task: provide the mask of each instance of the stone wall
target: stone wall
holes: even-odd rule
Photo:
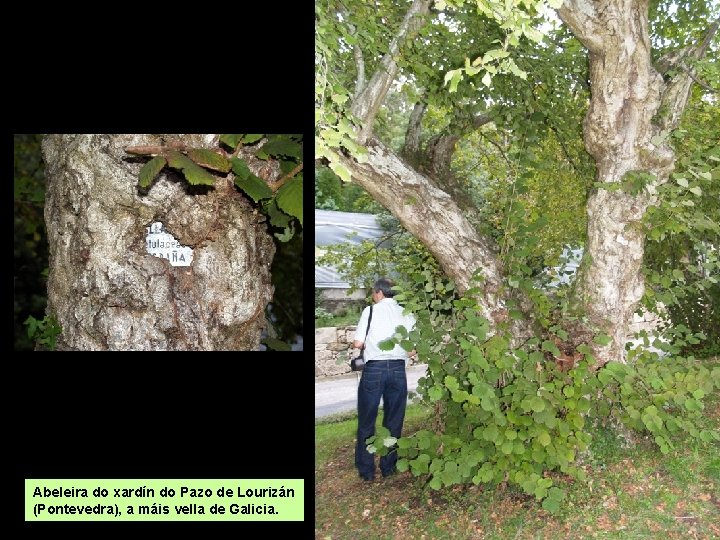
[[[315,377],[325,377],[350,373],[349,360],[351,356],[356,356],[359,351],[352,349],[352,342],[355,334],[356,326],[349,326],[345,327],[328,327],[315,329]]]

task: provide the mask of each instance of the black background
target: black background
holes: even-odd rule
[[[11,471],[12,482],[5,484],[5,500],[14,503],[12,518],[22,537],[67,534],[97,538],[117,529],[122,535],[141,530],[154,534],[181,532],[213,538],[217,529],[225,532],[270,535],[290,533],[293,538],[312,538],[314,527],[314,360],[307,335],[304,352],[280,353],[87,353],[9,354],[3,379],[10,431],[4,439],[12,451],[4,466]],[[160,12],[143,3],[142,10],[119,4],[105,15],[66,6],[43,9],[42,18],[18,12],[16,21],[32,20],[32,34],[19,24],[5,38],[13,80],[6,108],[12,112],[12,133],[108,133],[193,132],[304,133],[305,214],[311,216],[314,120],[313,2],[304,1],[257,8],[235,3],[179,8],[165,3]],[[152,478],[185,479],[301,478],[305,480],[305,522],[192,522],[121,523],[105,522],[30,523],[24,522],[24,478]],[[314,300],[309,282],[305,282],[305,328],[309,328]],[[303,266],[309,275],[311,259],[308,248]],[[308,247],[314,234],[303,234]]]

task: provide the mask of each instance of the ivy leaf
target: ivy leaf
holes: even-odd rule
[[[198,165],[209,168],[213,170],[225,173],[230,172],[231,164],[229,160],[217,153],[207,149],[192,149],[188,152],[188,156]]]
[[[280,188],[276,196],[276,201],[279,208],[288,214],[297,218],[302,226],[303,220],[303,180],[302,175],[298,175]]]
[[[163,157],[157,156],[145,164],[140,171],[139,176],[139,186],[142,188],[148,188],[163,167],[167,164],[167,160]]]

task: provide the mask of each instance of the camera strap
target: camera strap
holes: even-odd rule
[[[363,352],[366,346],[367,335],[368,335],[373,313],[373,305],[370,305],[370,310],[367,328],[366,330],[366,334],[363,342],[363,346],[361,348],[361,354],[363,354],[363,362],[365,362],[364,356]],[[360,374],[358,371],[357,375],[358,383],[359,383],[360,378]]]
[[[361,350],[364,350],[366,345],[367,336],[369,332],[370,325],[372,320],[373,312],[373,305],[371,305],[370,308],[369,318],[368,322],[368,326],[367,326],[365,338],[363,342],[363,346]]]

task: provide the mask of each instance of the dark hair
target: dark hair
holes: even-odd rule
[[[391,290],[394,284],[390,279],[383,278],[376,281],[372,289],[376,292],[382,292],[385,298],[391,298],[395,295],[395,291]]]

